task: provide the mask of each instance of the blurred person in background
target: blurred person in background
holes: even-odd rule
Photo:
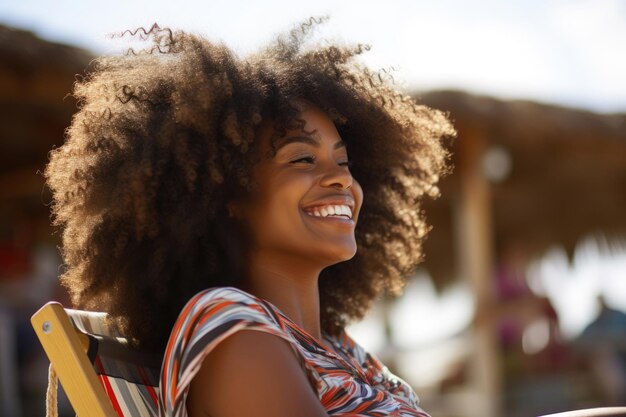
[[[585,356],[588,367],[595,382],[603,401],[610,405],[626,405],[626,313],[612,308],[608,306],[604,297],[600,295],[597,300],[599,307],[598,315],[583,331],[575,343],[581,353]]]

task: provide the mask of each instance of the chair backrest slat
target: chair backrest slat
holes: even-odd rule
[[[57,345],[62,358],[66,353],[68,339],[75,339],[74,348],[77,352],[70,360],[77,363],[82,373],[64,377],[58,369],[59,378],[78,417],[91,416],[122,417],[149,417],[158,416],[157,389],[161,358],[154,355],[139,352],[129,347],[127,342],[116,328],[108,325],[107,314],[77,310],[65,309],[58,303],[49,303],[33,316],[33,326],[42,330],[37,333],[52,364],[55,369],[66,366],[55,355],[51,356],[46,345]],[[56,333],[50,338],[51,332],[45,333],[42,326],[51,313],[60,317],[71,335],[60,340]],[[85,385],[85,390],[94,391],[94,399],[86,399],[82,392],[72,390],[76,380],[82,386],[86,382],[86,377],[93,381]],[[82,413],[74,403],[73,396],[77,397],[78,407],[86,401],[90,404],[83,410],[90,410]],[[102,407],[101,415],[93,411]],[[74,360],[75,356],[80,356],[80,361]],[[83,337],[82,346],[79,335]],[[106,404],[101,404],[103,397]],[[94,378],[96,382],[93,387]]]

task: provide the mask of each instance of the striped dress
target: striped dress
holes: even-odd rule
[[[183,309],[172,331],[165,354],[160,377],[159,397],[160,417],[187,417],[185,402],[190,384],[208,353],[225,338],[242,329],[263,331],[285,339],[295,351],[320,401],[330,416],[385,416],[406,417],[410,416],[429,417],[418,405],[418,397],[406,383],[394,375],[379,361],[368,353],[343,331],[337,338],[325,334],[323,343],[333,346],[329,349],[299,327],[270,303],[233,287],[222,287],[205,290],[193,297]]]

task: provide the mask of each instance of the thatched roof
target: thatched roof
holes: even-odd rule
[[[472,140],[477,133],[485,138],[488,148],[504,150],[510,157],[512,171],[500,182],[493,182],[491,186],[494,242],[496,255],[509,245],[523,246],[530,255],[538,255],[553,245],[561,245],[571,254],[579,240],[591,234],[601,234],[611,238],[626,238],[626,114],[601,114],[524,101],[505,101],[458,92],[431,92],[422,96],[422,101],[429,105],[449,112],[460,134],[452,146],[453,160],[457,160],[460,141]],[[426,268],[431,270],[439,282],[449,280],[454,274],[454,203],[459,197],[458,170],[442,182],[442,198],[427,206],[427,213],[434,227],[426,246]]]

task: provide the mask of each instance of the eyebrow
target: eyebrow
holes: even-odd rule
[[[277,150],[289,144],[294,143],[304,143],[319,148],[320,146],[320,142],[312,137],[308,136],[290,136],[283,139],[278,140],[276,146],[276,150]],[[345,142],[340,139],[333,144],[333,149],[345,148],[346,146]]]

